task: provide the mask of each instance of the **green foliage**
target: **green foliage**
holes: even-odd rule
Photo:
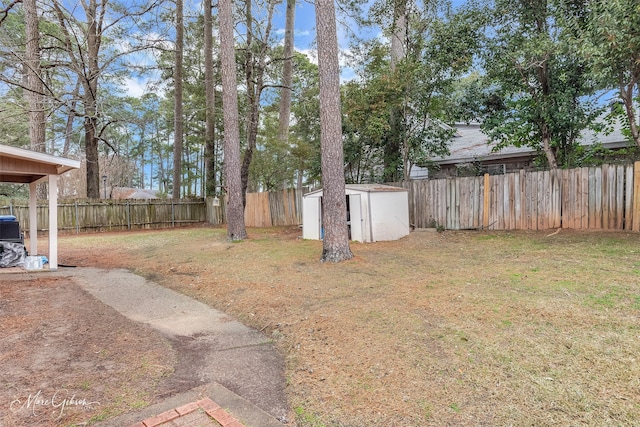
[[[459,120],[452,102],[455,82],[471,68],[476,50],[479,46],[478,23],[471,10],[463,9],[454,14],[446,4],[441,7],[428,4],[424,10],[411,13],[408,19],[408,40],[405,57],[392,67],[389,47],[376,40],[353,46],[351,62],[356,67],[359,78],[343,85],[343,105],[345,137],[345,153],[348,178],[354,182],[402,179],[407,176],[412,165],[428,165],[433,158],[447,154],[449,141],[455,130],[446,124]],[[372,20],[378,22],[385,21],[394,5],[382,2],[374,6]]]
[[[640,4],[634,0],[596,0],[589,2],[590,12],[586,19],[574,23],[581,35],[581,50],[585,57],[590,61],[597,76],[603,85],[610,87],[617,87],[620,77],[626,80],[640,77],[640,20]]]
[[[615,88],[625,108],[618,110],[619,115],[625,118],[629,137],[640,147],[640,123],[637,116],[637,108],[640,103],[640,4],[635,0],[597,0],[589,2],[590,13],[582,19],[573,21],[573,25],[580,44],[580,52],[589,62],[594,78],[601,86],[608,89]]]
[[[30,143],[29,138],[29,130],[27,116],[26,112],[27,108],[23,105],[23,100],[21,93],[17,93],[18,97],[8,95],[0,98],[0,102],[2,106],[0,109],[0,144],[18,147],[29,147]]]
[[[8,203],[8,199],[29,199],[29,189],[28,185],[22,184],[12,184],[0,183],[0,203]],[[5,199],[5,201],[1,200]]]
[[[576,149],[581,132],[592,124],[600,112],[594,96],[595,87],[584,58],[580,56],[571,27],[566,20],[566,16],[579,14],[585,10],[572,8],[560,1],[513,2],[504,0],[497,0],[491,14],[494,24],[487,32],[492,35],[488,40],[483,61],[487,74],[480,116],[483,121],[483,129],[497,145],[498,149],[507,145],[528,146],[545,153],[549,164],[568,165]]]
[[[263,131],[259,136],[258,142],[251,167],[250,172],[250,183],[249,188],[254,191],[258,190],[263,191],[271,191],[283,188],[291,188],[295,186],[293,179],[296,166],[293,158],[289,155],[291,146],[280,141],[277,135],[278,131],[278,111],[274,109],[263,113]]]
[[[294,59],[293,86],[291,112],[294,118],[290,130],[290,151],[299,179],[303,173],[307,178],[306,186],[319,181],[321,174],[320,156],[319,89],[319,78],[317,65],[311,63],[305,55],[295,53]]]
[[[640,6],[636,0],[611,0],[577,1],[553,0],[469,2],[454,11],[449,1],[416,3],[378,0],[371,4],[366,21],[360,11],[363,1],[341,3],[355,23],[376,26],[384,37],[355,41],[347,54],[357,78],[342,83],[343,136],[346,180],[351,183],[405,178],[413,165],[430,166],[436,158],[447,154],[454,122],[482,122],[484,131],[501,146],[531,147],[540,154],[538,164],[543,168],[554,158],[561,167],[586,166],[639,158],[635,148],[610,152],[598,144],[582,148],[578,143],[581,133],[590,128],[611,127],[611,123],[597,124],[599,93],[616,89],[625,100],[610,118],[623,117],[624,135],[637,140],[638,115],[632,102],[640,103]],[[171,193],[173,110],[173,51],[165,46],[157,51],[157,64],[147,64],[151,57],[143,55],[126,58],[120,39],[140,47],[139,39],[167,31],[159,37],[170,40],[171,16],[167,13],[154,23],[153,14],[145,14],[145,19],[136,20],[137,33],[128,32],[126,25],[114,25],[102,35],[97,120],[100,136],[101,167],[115,185],[159,187],[162,192]],[[304,54],[295,54],[290,133],[288,144],[277,142],[275,112],[279,96],[283,50],[273,38],[268,47],[255,162],[250,171],[250,189],[273,189],[285,185],[312,185],[320,180],[318,69]],[[86,88],[73,91],[82,70],[70,63],[62,27],[50,8],[40,6],[44,72],[50,96],[47,102],[47,140],[53,153],[82,157],[84,106],[81,101]],[[202,17],[198,12],[185,21],[184,90],[185,147],[182,166],[183,194],[198,195],[203,187],[205,105]],[[0,25],[0,70],[5,84],[0,112],[0,144],[29,146],[27,118],[23,90],[16,84],[22,81],[21,55],[24,50],[24,18],[21,4],[14,6]],[[264,15],[256,12],[263,2],[254,11],[256,34],[249,46],[240,41],[237,49],[238,81],[245,82],[244,58],[261,50],[258,34],[265,29]],[[396,14],[405,7],[407,22],[403,58],[392,61],[389,41],[397,30]],[[149,86],[152,93],[135,99],[125,95],[126,84],[153,68],[160,74]],[[216,93],[216,183],[221,181],[223,133],[220,92]],[[64,11],[69,31],[85,34],[84,17]],[[125,15],[127,2],[119,2],[104,11],[112,18]],[[248,110],[247,96],[239,97],[241,112]],[[247,125],[241,124],[241,142],[245,145]],[[80,46],[70,46],[71,52],[78,57]],[[550,142],[545,158],[544,138]],[[238,85],[241,95],[246,85]]]

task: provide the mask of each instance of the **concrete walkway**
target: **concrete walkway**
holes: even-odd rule
[[[108,270],[89,268],[60,269],[57,274],[73,277],[87,292],[130,319],[148,324],[163,334],[172,344],[178,355],[178,366],[170,380],[172,388],[172,395],[157,405],[98,424],[100,426],[127,426],[203,399],[208,397],[247,427],[282,427],[288,413],[285,392],[284,367],[282,358],[265,336],[203,303],[151,282],[126,270]]]

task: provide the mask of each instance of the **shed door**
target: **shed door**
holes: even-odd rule
[[[318,240],[322,238],[321,231],[321,198],[313,197],[305,197],[303,200],[303,239],[311,239]]]
[[[350,234],[351,240],[363,242],[363,220],[361,210],[361,198],[359,194],[352,194],[348,196],[349,206]]]

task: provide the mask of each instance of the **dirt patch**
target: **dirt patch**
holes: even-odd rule
[[[162,385],[160,389],[161,394],[167,396],[187,391],[207,382],[194,374],[194,367],[206,366],[205,358],[209,348],[197,342],[196,338],[183,336],[170,337],[173,347],[178,354],[177,363],[173,373]]]
[[[169,343],[156,332],[144,325],[130,321],[86,293],[68,277],[44,277],[40,274],[0,276],[0,365],[2,369],[0,380],[0,425],[4,427],[33,426],[64,426],[99,421],[136,408],[147,406],[157,399],[162,381],[172,373],[175,357]]]

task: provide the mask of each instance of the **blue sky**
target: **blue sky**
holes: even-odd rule
[[[308,49],[315,36],[315,7],[312,2],[304,1],[299,1],[296,10],[296,21],[295,25],[296,37],[295,45],[300,52]],[[284,31],[284,13],[282,12],[276,17],[275,24],[276,31],[279,30]],[[466,0],[452,0],[452,4],[454,8],[464,4]],[[342,44],[341,48],[347,48],[345,37],[341,37]],[[360,31],[353,26],[349,29],[356,31]],[[344,29],[339,29],[340,32],[344,33]],[[339,19],[343,19],[341,16]]]
[[[316,58],[313,45],[315,38],[315,5],[313,1],[299,1],[296,8],[295,37],[294,43],[297,51],[306,54],[312,62],[316,63]],[[277,37],[283,37],[285,24],[284,9],[284,1],[277,6],[273,29],[274,33]],[[138,79],[133,78],[127,81],[128,91],[128,95],[138,97],[142,95],[145,91],[146,78]],[[361,29],[356,27],[354,23],[350,23],[348,31],[354,31],[361,36],[365,34],[369,37],[375,37],[380,33],[380,29]],[[343,50],[348,50],[348,44],[347,30],[344,26],[338,25],[338,36],[340,48]],[[342,79],[347,80],[352,78],[356,75],[352,70],[346,67],[342,67]],[[464,4],[466,0],[451,0],[452,4],[454,8]],[[348,21],[344,16],[338,16],[339,22],[343,22]],[[199,6],[194,6],[197,10]]]
[[[296,10],[295,37],[295,47],[297,51],[305,53],[309,55],[313,62],[315,62],[314,54],[311,52],[312,44],[315,38],[315,6],[313,2],[305,1],[299,1]],[[339,24],[338,29],[338,37],[340,48],[344,50],[348,49],[348,43],[347,31],[354,31],[362,35],[370,37],[376,37],[380,33],[380,29],[362,29],[356,28],[355,24],[346,29]],[[278,34],[284,34],[284,12],[282,11],[274,21],[274,28]],[[353,78],[355,74],[349,69],[343,66],[342,71],[342,76],[343,80]],[[450,0],[454,8],[458,7],[464,4],[467,0]],[[344,22],[349,20],[339,15],[338,20]]]

